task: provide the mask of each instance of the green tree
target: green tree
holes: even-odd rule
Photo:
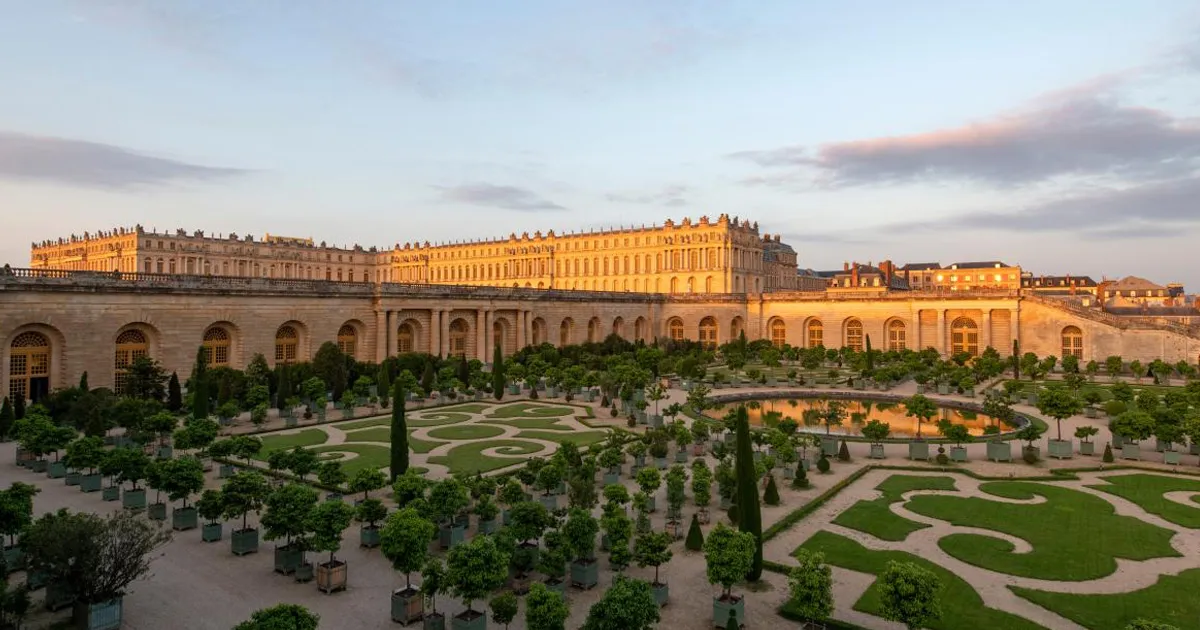
[[[319,348],[312,361],[313,374],[322,380],[332,392],[334,400],[340,400],[347,387],[348,373],[345,355],[333,341],[326,341]]]
[[[385,409],[389,407],[391,394],[391,387],[388,386],[393,382],[388,372],[387,364],[385,363],[380,365],[376,378],[379,403],[381,408]]]
[[[395,569],[404,573],[406,578],[406,591],[412,591],[410,574],[421,569],[429,559],[429,544],[436,534],[436,526],[413,508],[403,508],[388,517],[380,533],[382,554],[392,562]]]
[[[431,615],[439,616],[436,610],[436,596],[447,589],[447,572],[445,566],[439,558],[431,558],[422,569],[422,583],[420,587],[421,593],[428,599],[431,609]]]
[[[209,414],[209,397],[207,375],[207,349],[201,345],[198,349],[189,386],[192,399],[192,415],[193,419],[207,418]]]
[[[825,559],[822,553],[801,549],[796,552],[795,556],[799,564],[790,570],[788,580],[792,606],[806,621],[825,621],[833,613],[833,603],[831,570],[825,563]]]
[[[619,575],[614,577],[613,584],[590,609],[581,630],[649,630],[660,620],[659,607],[647,582]]]
[[[138,356],[125,368],[124,379],[124,386],[118,394],[129,397],[146,400],[162,401],[166,395],[166,389],[168,377],[159,363],[147,356]]]
[[[763,499],[763,503],[769,506],[778,506],[781,501],[777,486],[773,475],[769,475],[768,480],[768,484],[764,492]]]
[[[501,344],[497,339],[493,353],[492,382],[493,394],[496,400],[502,400],[507,382]]]
[[[913,563],[890,561],[878,580],[879,593],[881,602],[882,616],[886,619],[904,624],[909,630],[916,630],[941,617],[941,608],[939,602],[939,594],[942,584],[937,575]]]
[[[1164,623],[1150,620],[1138,619],[1126,626],[1125,630],[1180,630],[1175,626]]]
[[[304,607],[296,604],[279,604],[274,606],[254,612],[250,619],[236,626],[233,630],[317,630],[320,618],[317,614],[311,612]]]
[[[339,501],[326,501],[320,503],[312,509],[307,518],[305,527],[309,533],[307,544],[313,551],[322,552],[328,551],[330,555],[327,565],[334,567],[337,563],[335,555],[340,548],[342,541],[342,533],[349,526],[354,515],[354,508],[346,503]]]
[[[382,472],[376,469],[366,468],[358,471],[350,482],[349,488],[352,493],[362,492],[364,501],[369,498],[369,492],[381,489],[387,485],[387,478]]]
[[[15,416],[10,401],[8,397],[4,397],[0,405],[0,442],[8,440],[10,432],[15,422]]]
[[[1058,440],[1062,441],[1061,421],[1083,412],[1083,405],[1080,399],[1073,392],[1061,387],[1048,387],[1039,395],[1037,406],[1040,412],[1047,416],[1054,418],[1056,422]]]
[[[565,598],[560,594],[547,588],[543,583],[536,582],[531,585],[526,598],[525,618],[527,630],[565,630],[565,622],[569,616],[569,610]]]
[[[394,401],[391,419],[390,474],[392,483],[407,471],[409,466],[409,448],[406,418],[406,394],[400,378],[394,382],[392,397]]]
[[[447,581],[451,592],[462,600],[467,609],[466,615],[471,616],[475,612],[472,607],[474,601],[484,597],[504,584],[508,576],[509,556],[498,548],[493,537],[484,535],[476,537],[451,549],[447,561]]]
[[[755,544],[750,567],[744,577],[750,581],[757,581],[761,576],[763,559],[761,513],[756,482],[758,478],[754,463],[748,423],[748,414],[745,406],[739,406],[736,412],[735,472],[737,479],[737,491],[735,502],[738,508],[738,526],[741,531],[752,536]]]
[[[317,468],[317,479],[320,484],[329,488],[340,489],[347,480],[347,476],[341,462],[336,460],[323,461]]]
[[[33,523],[33,497],[40,492],[40,488],[20,482],[13,482],[8,489],[0,492],[0,537],[8,537],[8,547],[15,546],[15,537],[25,531]]]
[[[735,530],[719,523],[710,533],[704,544],[707,577],[710,584],[718,584],[722,586],[722,600],[734,599],[731,592],[733,585],[743,580],[752,568],[756,542],[752,534]]]
[[[248,530],[248,513],[259,511],[270,492],[270,486],[262,474],[250,471],[240,471],[225,480],[222,489],[223,515],[225,519],[230,520],[238,517],[242,518],[242,527],[240,531]]]
[[[634,543],[633,556],[634,561],[642,568],[650,566],[654,567],[654,574],[653,585],[660,585],[659,576],[659,569],[661,565],[670,561],[673,556],[670,546],[672,542],[672,536],[666,532],[652,532],[639,535]]]
[[[289,483],[270,493],[265,502],[265,507],[260,524],[264,531],[264,540],[273,540],[284,539],[286,546],[290,547],[294,539],[305,536],[307,532],[308,519],[318,502],[318,493],[308,486],[298,483]]]
[[[688,533],[685,540],[685,548],[690,551],[702,551],[704,543],[704,537],[697,515],[693,514]]]
[[[182,509],[187,509],[189,497],[200,492],[204,486],[204,474],[202,466],[199,460],[192,458],[179,458],[159,461],[157,465],[161,481],[161,490],[166,493],[170,501],[183,501]]]
[[[927,422],[936,415],[938,411],[937,406],[932,400],[921,394],[916,394],[902,401],[905,408],[906,416],[918,418],[918,426],[917,439],[921,439],[921,427],[923,423]]]
[[[505,591],[491,598],[489,603],[492,613],[492,620],[497,623],[504,625],[506,629],[516,616],[518,611],[518,600],[516,595],[511,591]]]

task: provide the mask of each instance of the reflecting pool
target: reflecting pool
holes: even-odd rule
[[[844,410],[843,425],[832,427],[830,434],[861,436],[861,427],[873,418],[891,425],[891,438],[912,438],[917,436],[917,418],[906,416],[903,404],[895,401],[826,398],[762,398],[725,403],[721,409],[709,409],[705,414],[718,420],[739,404],[747,404],[750,425],[764,425],[764,417],[768,426],[789,417],[799,423],[801,431],[824,434],[826,430],[821,414],[831,402],[842,405]],[[927,437],[938,437],[937,423],[942,419],[947,419],[954,423],[966,425],[971,435],[982,436],[984,427],[994,422],[992,418],[982,413],[950,407],[939,407],[939,414],[921,427],[921,435]],[[1014,428],[1002,425],[1000,430],[1007,431]]]

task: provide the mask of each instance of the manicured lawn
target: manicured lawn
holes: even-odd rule
[[[893,541],[903,541],[910,533],[929,526],[898,516],[890,511],[889,506],[893,503],[899,502],[904,493],[915,490],[955,490],[954,480],[949,477],[930,477],[903,475],[893,475],[882,482],[875,489],[883,493],[882,497],[874,500],[858,502],[840,514],[833,523],[870,534],[882,540]]]
[[[530,442],[515,440],[495,440],[491,441],[468,443],[454,447],[444,456],[434,456],[429,458],[429,463],[446,465],[452,472],[487,472],[525,462],[524,458],[499,458],[482,455],[483,450],[499,447],[501,452],[507,455],[532,455],[543,451],[541,446]]]
[[[801,548],[823,552],[829,564],[861,572],[877,575],[884,571],[889,561],[910,562],[934,572],[941,579],[942,587],[939,598],[942,609],[942,618],[929,623],[930,630],[1036,630],[1042,627],[1030,621],[1003,611],[985,607],[978,593],[967,583],[954,574],[938,565],[906,552],[869,550],[853,540],[824,531],[818,531]],[[878,584],[874,583],[854,605],[853,609],[870,614],[880,615],[882,610]]]
[[[391,430],[390,426],[385,426],[354,431],[346,433],[346,442],[370,442],[386,444],[390,444],[391,440]]]
[[[338,451],[355,453],[359,456],[349,459],[341,458],[344,471],[352,478],[359,470],[372,468],[379,469],[389,466],[390,462],[390,450],[386,447],[364,444],[343,444],[339,445],[319,446],[312,449],[316,452],[321,453],[334,452]]]
[[[282,449],[290,449],[297,446],[308,447],[325,443],[328,438],[327,434],[319,429],[306,429],[293,434],[273,434],[262,437],[262,448],[254,458],[265,462],[271,452]]]
[[[560,418],[524,418],[502,419],[489,419],[482,420],[483,422],[511,426],[521,429],[529,429],[559,431],[574,431],[572,427],[561,424],[558,424]]]
[[[977,497],[916,496],[906,505],[911,511],[959,525],[986,529],[1009,534],[1027,541],[1033,547],[1030,553],[1014,554],[1010,543],[992,537],[963,534],[945,536],[939,540],[939,546],[950,555],[971,564],[1006,574],[1058,581],[1079,581],[1095,579],[1112,574],[1117,568],[1115,558],[1138,560],[1181,555],[1170,545],[1171,532],[1134,518],[1116,515],[1112,505],[1102,499],[1077,491],[1048,484],[1004,481],[981,485],[982,492],[1014,499],[1028,499],[1040,494],[1048,500],[1039,504],[1008,504]]]
[[[414,415],[406,418],[406,422],[409,427],[425,427],[436,426],[459,423],[468,421],[472,419],[471,415],[466,413],[443,411],[430,411],[424,412],[418,415]]]
[[[431,437],[450,441],[459,440],[470,440],[494,437],[504,434],[504,430],[500,427],[475,424],[466,424],[468,425],[441,427],[441,428],[432,429],[427,433]]]
[[[505,419],[510,418],[529,417],[538,418],[571,416],[575,413],[575,408],[552,405],[546,405],[535,402],[526,402],[522,401],[493,408],[491,413],[486,417]]]
[[[438,411],[463,413],[470,414],[481,414],[492,408],[492,404],[480,402],[474,402],[444,407]]]
[[[1170,386],[1154,385],[1151,378],[1143,379],[1143,384],[1138,384],[1132,377],[1121,380],[1133,389],[1135,396],[1140,395],[1143,391],[1152,392],[1161,395],[1173,390],[1177,391],[1184,389],[1179,386]],[[1112,399],[1111,388],[1113,384],[1106,382],[1084,383],[1082,390],[1095,389],[1099,391],[1104,402]],[[1038,380],[1036,386],[1043,389],[1047,384],[1054,385],[1062,385],[1064,381],[1060,379]],[[1027,391],[1033,386],[1032,382],[1024,379],[1020,382],[1023,386],[1021,391]],[[1004,385],[998,384],[995,388],[1002,390]],[[1013,380],[1008,378],[1005,382],[1010,382]]]
[[[584,431],[572,432],[525,430],[518,433],[515,437],[520,438],[526,438],[539,439],[561,443],[569,440],[579,446],[587,446],[594,443],[599,442],[607,438],[608,432],[604,431]]]
[[[358,429],[380,426],[386,426],[390,425],[390,416],[382,416],[369,419],[335,423],[337,424],[332,425],[336,428],[343,431],[350,431]]]
[[[1016,594],[1092,630],[1104,630],[1124,628],[1131,622],[1138,619],[1148,619],[1172,625],[1179,628],[1196,628],[1200,619],[1200,599],[1195,596],[1200,590],[1200,569],[1189,569],[1176,576],[1161,576],[1156,584],[1141,590],[1119,594],[1089,595],[1054,593],[1009,586]]]
[[[1166,499],[1163,495],[1168,492],[1179,491],[1200,492],[1200,480],[1171,476],[1147,474],[1132,474],[1106,477],[1107,484],[1093,485],[1089,487],[1122,497],[1138,505],[1150,513],[1157,515],[1170,522],[1189,528],[1200,528],[1200,505],[1188,506]],[[1195,504],[1196,497],[1191,497]]]

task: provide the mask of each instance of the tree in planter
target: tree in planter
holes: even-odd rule
[[[492,612],[492,620],[497,623],[504,625],[506,630],[511,622],[515,619],[518,611],[518,600],[516,595],[510,591],[506,591],[495,596],[490,600],[489,605]]]
[[[956,447],[962,448],[963,444],[971,442],[973,438],[965,424],[948,422],[938,427],[944,437],[954,443]]]
[[[362,492],[364,501],[370,498],[368,492],[381,489],[387,485],[387,478],[380,470],[368,468],[359,470],[350,481],[349,490],[353,493]]]
[[[342,566],[344,562],[337,560],[335,554],[341,547],[343,531],[349,526],[355,510],[344,502],[327,502],[318,503],[311,511],[306,519],[305,527],[309,533],[306,546],[316,552],[329,552],[329,560],[317,566],[330,571]],[[330,582],[324,586],[331,591],[346,587],[344,583]]]
[[[226,479],[222,487],[221,492],[223,507],[223,517],[228,520],[241,518],[242,524],[240,531],[253,530],[248,525],[248,513],[259,511],[271,492],[269,484],[262,474],[251,471],[240,471]]]
[[[285,553],[294,549],[293,543],[307,535],[310,516],[318,501],[318,493],[308,486],[297,483],[289,483],[269,493],[264,503],[265,507],[260,523],[264,531],[263,539],[270,541],[284,539],[285,543],[279,550]],[[289,573],[297,567],[285,561],[284,572]],[[296,559],[297,564],[303,564],[303,551]]]
[[[833,603],[831,570],[825,563],[824,554],[801,549],[795,555],[799,564],[790,570],[788,578],[792,607],[807,621],[824,622],[833,613]]]
[[[392,484],[393,496],[399,508],[407,507],[415,501],[424,499],[426,491],[429,486],[429,481],[422,476],[417,474],[411,470],[398,477]]]
[[[279,604],[274,606],[254,612],[250,619],[236,626],[233,630],[318,630],[320,616],[311,612],[304,607],[296,604]]]
[[[6,550],[16,546],[16,537],[24,532],[33,523],[33,497],[41,491],[38,487],[20,482],[13,482],[8,489],[0,492],[0,538],[7,537],[7,542],[2,545]]]
[[[1149,438],[1155,432],[1156,424],[1153,416],[1146,412],[1138,410],[1129,410],[1119,415],[1110,422],[1110,431],[1124,438],[1129,442],[1136,443]]]
[[[99,437],[80,437],[67,445],[64,461],[68,468],[81,472],[85,472],[89,475],[94,474],[101,463],[105,454],[103,440]]]
[[[697,459],[694,463],[692,469],[692,490],[694,502],[701,512],[707,513],[712,498],[711,486],[713,478],[713,474],[703,459]]]
[[[687,475],[685,469],[682,465],[677,464],[671,467],[666,477],[667,494],[667,500],[669,513],[668,518],[677,523],[681,517],[683,504],[686,500],[686,485]]]
[[[610,562],[614,569],[619,572],[624,570],[632,560],[632,553],[629,546],[630,541],[633,535],[634,525],[632,521],[618,505],[611,503],[605,506],[603,515],[601,519],[601,526],[607,537],[610,556]]]
[[[216,489],[207,489],[202,492],[196,503],[196,508],[199,516],[204,520],[205,524],[211,526],[219,524],[224,508],[221,491]]]
[[[433,484],[429,493],[428,502],[428,512],[433,520],[443,527],[450,527],[454,525],[456,519],[470,504],[469,492],[464,483],[457,478],[449,478]]]
[[[941,582],[937,575],[913,563],[905,563],[890,561],[878,580],[882,612],[882,616],[886,619],[904,624],[910,630],[925,627],[928,622],[941,618],[941,608],[938,600]]]
[[[763,556],[762,551],[761,514],[756,483],[757,479],[749,436],[748,415],[745,407],[739,407],[736,413],[735,471],[737,482],[737,492],[735,503],[738,509],[738,525],[741,532],[750,534],[755,542],[754,551],[751,557],[751,565],[744,578],[750,581],[756,581],[761,577]]]
[[[1077,427],[1074,433],[1074,437],[1078,438],[1084,443],[1090,443],[1090,439],[1099,433],[1099,428],[1086,425]]]
[[[189,512],[188,500],[190,496],[198,493],[204,488],[204,473],[200,461],[193,459],[173,459],[159,462],[155,464],[160,480],[161,488],[155,488],[166,492],[169,502],[182,501],[182,505],[179,509],[180,513]]]
[[[436,596],[446,591],[447,587],[447,571],[445,566],[439,558],[430,558],[421,570],[422,582],[419,589],[421,593],[428,601],[431,610],[426,618],[442,618],[441,613],[436,612]]]
[[[917,418],[918,422],[916,439],[921,440],[921,431],[922,425],[937,415],[938,410],[936,404],[924,395],[917,394],[904,400],[902,404],[905,408],[906,416]]]
[[[542,490],[544,496],[550,496],[553,491],[563,482],[563,471],[554,461],[538,470],[536,481],[536,488]]]
[[[654,414],[659,415],[659,403],[666,398],[666,392],[660,383],[656,382],[645,388],[645,399],[653,403],[654,407]]]
[[[393,484],[399,476],[407,472],[409,465],[409,448],[406,418],[406,394],[403,384],[403,379],[397,378],[393,384],[393,390],[392,397],[395,402],[392,410],[391,421],[391,438],[389,471],[391,480]]]
[[[577,566],[586,566],[594,563],[596,538],[599,528],[597,521],[589,512],[581,508],[572,508],[562,530],[567,546],[573,555],[573,564]]]
[[[650,585],[643,581],[621,576],[616,576],[611,587],[607,590],[599,601],[590,608],[581,630],[650,630],[660,619],[659,607],[653,596]]]
[[[525,618],[527,630],[565,630],[565,622],[569,616],[569,610],[565,598],[560,594],[549,589],[544,584],[536,583],[531,586],[526,598]]]
[[[1031,422],[1027,422],[1015,435],[1016,438],[1027,442],[1023,455],[1027,461],[1031,458],[1036,461],[1034,442],[1038,440],[1045,431]]]
[[[654,567],[654,578],[651,584],[656,587],[665,585],[659,581],[659,569],[661,565],[670,561],[673,556],[670,546],[673,541],[673,537],[664,531],[640,534],[634,542],[633,557],[638,566],[642,568]]]
[[[1037,407],[1041,413],[1056,420],[1057,434],[1057,440],[1062,441],[1061,421],[1083,412],[1083,406],[1081,401],[1073,392],[1061,387],[1048,387],[1038,397]]]
[[[731,592],[733,585],[743,581],[752,568],[757,545],[754,535],[748,532],[740,532],[719,523],[710,533],[704,544],[708,582],[723,586],[720,601],[732,603],[738,600]]]
[[[239,435],[229,439],[233,444],[232,455],[243,460],[248,468],[251,466],[251,461],[262,449],[262,441],[259,437],[244,435]]]
[[[411,580],[411,573],[423,569],[429,557],[429,543],[436,536],[436,526],[413,508],[404,508],[388,516],[381,532],[381,550],[384,556],[392,562],[395,569],[404,573],[406,578],[405,592],[412,591]]]
[[[355,518],[361,523],[363,523],[363,529],[370,532],[375,532],[379,530],[378,523],[387,517],[387,509],[381,500],[374,498],[370,498],[364,500],[355,507]],[[369,537],[364,537],[364,544],[371,545]]]
[[[290,452],[287,469],[300,479],[303,483],[307,481],[307,476],[317,469],[320,463],[316,452],[296,445]]]
[[[655,468],[647,466],[638,471],[635,479],[642,493],[647,497],[652,499],[654,494],[661,485],[661,473]]]
[[[131,490],[138,490],[138,484],[147,477],[147,469],[152,462],[149,458],[141,449],[125,448],[112,449],[106,463],[115,470],[115,481],[118,485],[126,483],[131,483]]]
[[[328,460],[320,463],[317,468],[317,480],[321,485],[329,488],[340,489],[347,482],[347,476],[341,462],[336,460]]]
[[[457,617],[468,622],[484,613],[472,610],[474,601],[483,598],[503,585],[507,578],[507,568],[511,559],[498,548],[492,536],[477,536],[466,543],[453,547],[448,554],[446,579],[450,592],[461,599],[467,609]]]

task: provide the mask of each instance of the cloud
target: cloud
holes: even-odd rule
[[[480,182],[455,186],[435,186],[441,193],[444,200],[525,212],[554,211],[565,211],[565,207],[543,198],[529,190],[512,186],[499,186],[488,183]]]
[[[611,202],[656,205],[671,207],[680,207],[688,205],[684,195],[689,191],[688,187],[681,185],[669,185],[657,191],[646,193],[610,193],[605,195],[605,199]]]
[[[43,180],[74,185],[107,188],[120,188],[138,185],[151,185],[183,180],[210,180],[237,176],[250,172],[243,169],[197,165],[171,159],[151,156],[113,145],[79,140],[31,135],[9,132],[0,132],[0,178],[23,180]]]

